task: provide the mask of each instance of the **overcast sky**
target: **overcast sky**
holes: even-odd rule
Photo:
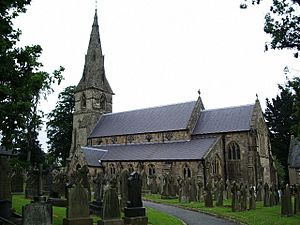
[[[289,66],[291,71],[299,69],[291,52],[281,51],[272,51],[264,52],[264,46],[269,37],[263,32],[264,17],[269,5],[269,0],[264,0],[262,5],[242,10],[239,7],[241,0],[211,0],[207,1],[191,0],[99,0],[97,4],[101,40],[103,52],[105,56],[105,69],[107,78],[115,94],[113,101],[113,111],[117,112],[160,105],[178,103],[197,99],[197,90],[201,89],[201,96],[206,109],[217,108],[254,103],[257,92],[263,108],[265,108],[265,99],[275,97],[278,91],[277,84],[285,81],[283,70],[285,66]],[[58,93],[64,88],[70,85],[76,85],[81,77],[95,10],[95,0],[33,0],[26,14],[19,16],[14,25],[22,30],[21,45],[40,44],[44,50],[41,58],[45,71],[52,71],[61,65],[65,67],[64,75],[65,79],[59,87],[55,87],[55,93],[48,97],[48,101],[42,103],[41,107],[46,113],[54,109]],[[45,143],[45,134],[40,139]]]

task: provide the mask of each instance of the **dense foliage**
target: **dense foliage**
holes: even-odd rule
[[[71,147],[72,137],[72,130],[73,126],[72,125],[73,115],[75,104],[75,100],[74,96],[75,90],[75,86],[69,86],[62,91],[59,95],[57,103],[55,109],[50,112],[47,117],[48,118],[47,127],[47,136],[49,140],[47,143],[49,144],[49,161],[59,163],[63,166],[65,166],[66,160],[69,155],[69,151]]]
[[[26,12],[26,6],[30,4],[31,0],[1,0],[0,3],[0,104],[0,118],[1,144],[8,149],[18,149],[25,154],[24,158],[33,163],[40,160],[41,148],[37,138],[39,129],[42,123],[42,114],[38,109],[38,105],[42,96],[46,98],[48,94],[53,91],[51,87],[54,83],[59,83],[63,79],[61,74],[63,67],[51,74],[41,71],[42,65],[38,60],[42,52],[42,48],[38,45],[19,47],[16,46],[20,36],[21,31],[13,27],[13,19],[17,17],[19,13]]]
[[[272,100],[266,99],[266,103],[267,107],[265,111],[265,117],[269,128],[271,132],[270,134],[272,149],[273,154],[274,154],[284,169],[284,171],[287,171],[288,154],[289,150],[290,140],[291,135],[300,135],[299,131],[300,121],[299,110],[300,85],[299,78],[296,77],[291,80],[289,79],[285,85],[279,85],[279,89],[280,93],[274,98]],[[285,174],[286,179],[288,174]]]

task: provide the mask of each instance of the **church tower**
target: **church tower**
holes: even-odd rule
[[[73,116],[73,128],[72,143],[69,158],[71,159],[77,150],[79,146],[87,146],[87,138],[90,133],[96,124],[97,120],[101,117],[102,114],[112,112],[112,97],[114,94],[106,78],[104,66],[104,57],[102,53],[98,23],[97,10],[95,10],[95,14],[87,52],[85,56],[85,62],[82,77],[75,91],[75,110]]]

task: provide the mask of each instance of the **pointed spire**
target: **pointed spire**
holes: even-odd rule
[[[95,9],[95,12],[93,24],[86,56],[85,57],[85,63],[82,77],[78,85],[76,91],[78,92],[90,88],[95,88],[112,94],[113,93],[105,75],[104,64],[104,57],[102,53],[98,22],[97,9]]]

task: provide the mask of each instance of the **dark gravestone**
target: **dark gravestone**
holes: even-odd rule
[[[281,215],[284,216],[291,216],[293,215],[293,211],[291,195],[291,191],[289,185],[287,184],[284,189],[282,194],[281,209]]]
[[[52,206],[49,204],[42,202],[34,202],[24,206],[22,214],[23,214],[23,225],[51,225],[52,223]]]
[[[222,179],[221,178],[217,185],[216,200],[216,206],[223,206],[223,200],[224,194],[223,196],[224,190],[224,184]]]
[[[272,186],[270,186],[269,194],[270,198],[270,207],[272,207],[276,205],[276,201],[274,191],[274,187]]]
[[[25,190],[25,197],[28,198],[33,198],[34,196],[38,196],[39,176],[39,172],[37,168],[33,167],[29,169],[27,175]]]
[[[255,192],[254,187],[251,187],[249,190],[249,196],[250,194],[249,199],[249,209],[252,210],[256,209],[256,205]]]
[[[150,190],[152,195],[153,194],[157,194],[158,192],[158,186],[157,179],[156,175],[153,175],[151,179]]]
[[[231,185],[229,180],[227,178],[226,183],[226,199],[231,199]]]
[[[14,192],[19,192],[19,193],[24,191],[24,174],[22,169],[20,168],[15,168],[14,167],[13,172],[11,179],[11,191]]]
[[[103,213],[102,220],[98,221],[98,225],[122,225],[123,221],[120,219],[121,215],[119,203],[117,185],[117,181],[115,177],[113,177],[110,181],[105,187],[104,190],[103,209]]]
[[[127,203],[128,199],[128,184],[129,172],[127,168],[124,168],[121,173],[120,176],[120,186],[121,202],[121,206],[122,210],[123,210]]]
[[[180,176],[177,178],[178,188],[178,192],[179,202],[183,201],[182,200],[183,185],[183,180]]]
[[[231,207],[232,205],[232,212],[235,212],[240,211],[238,195],[238,184],[237,186],[236,182],[233,182],[231,186],[231,190],[232,202]]]
[[[300,187],[297,183],[297,185],[295,185],[294,190],[295,195],[294,200],[294,214],[299,214],[300,212]]]
[[[263,206],[266,207],[270,207],[270,198],[269,185],[266,183],[265,182],[264,189],[264,201]]]
[[[240,210],[243,211],[247,210],[247,207],[248,203],[247,205],[248,198],[248,194],[247,185],[245,185],[241,184],[240,189]]]
[[[264,195],[262,182],[261,179],[258,183],[256,190],[256,201],[263,201],[264,197]]]
[[[189,197],[189,202],[196,202],[197,200],[197,186],[195,178],[193,178],[190,180],[190,184]]]
[[[128,200],[127,207],[124,208],[124,220],[125,224],[134,224],[145,225],[148,223],[148,219],[145,215],[145,209],[142,205],[141,193],[142,185],[142,181],[140,176],[137,172],[133,172],[128,179]]]
[[[102,217],[103,213],[103,203],[104,187],[105,183],[104,182],[104,175],[102,171],[101,173],[97,173],[94,179],[93,178],[94,188],[94,201],[90,203],[90,209],[91,213]]]
[[[197,182],[198,191],[197,192],[197,198],[199,202],[203,202],[203,189],[204,185],[202,179],[203,178],[199,178],[199,180]]]
[[[212,208],[213,206],[213,201],[212,190],[212,186],[210,182],[206,185],[206,186],[204,203],[205,207],[207,207]]]
[[[81,184],[78,184],[73,187],[68,189],[68,197],[67,202],[68,200],[67,214],[67,218],[64,218],[63,223],[63,225],[75,225],[73,224],[80,225],[92,225],[93,223],[92,219],[90,218],[89,217],[88,191],[84,188],[83,188]]]
[[[189,178],[186,178],[182,180],[182,189],[181,198],[181,202],[189,202],[189,195],[190,185]]]
[[[0,156],[0,200],[6,200],[11,202],[12,201],[11,188],[11,175],[12,173],[10,165],[8,159],[4,157]]]

